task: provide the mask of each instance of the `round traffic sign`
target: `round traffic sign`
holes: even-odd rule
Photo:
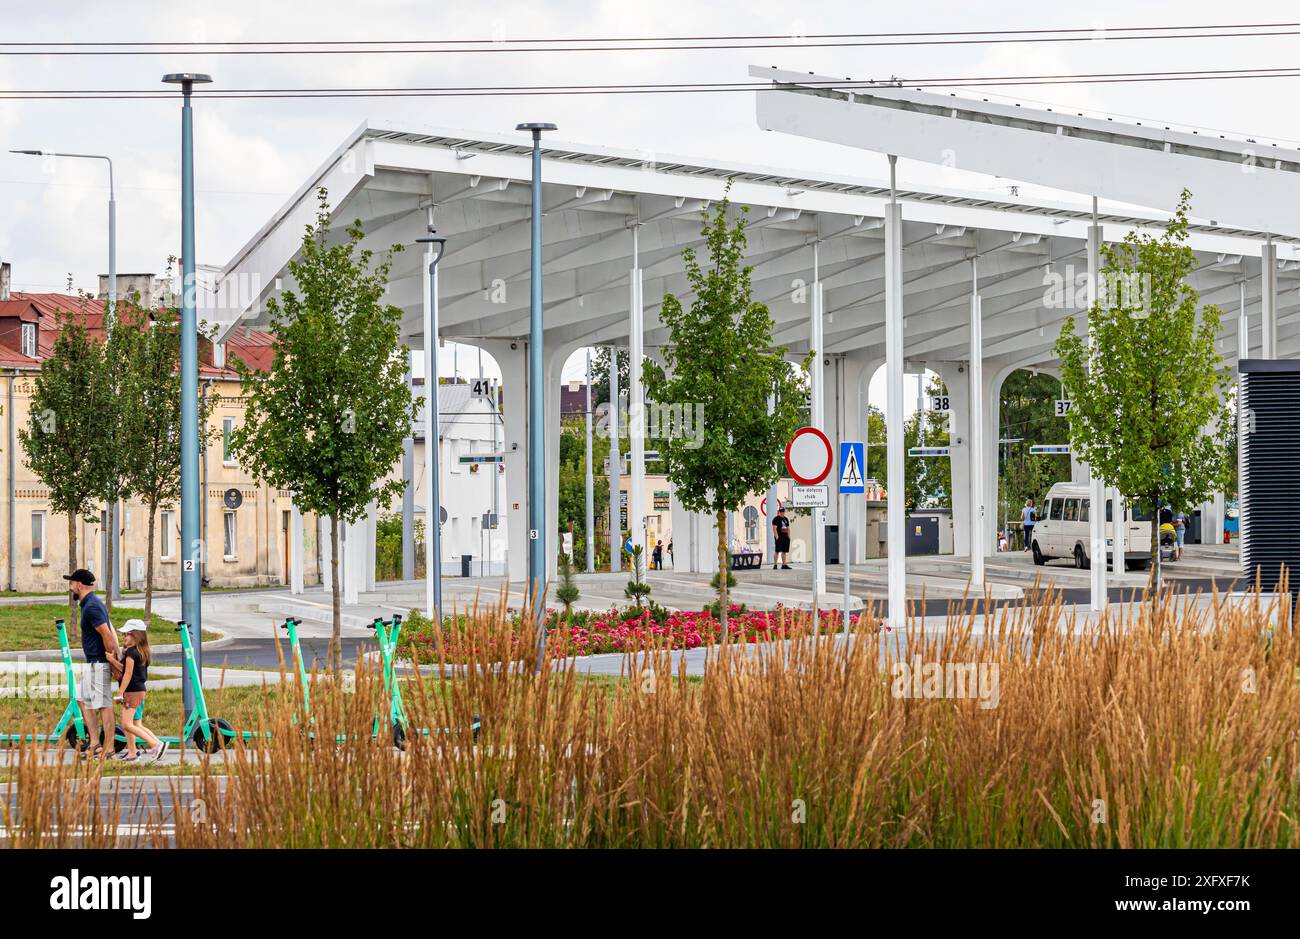
[[[802,485],[816,485],[822,482],[830,472],[833,462],[832,448],[829,440],[822,431],[814,427],[803,427],[798,430],[787,445],[785,453],[786,466],[793,478]]]
[[[759,512],[761,516],[766,517],[767,513],[767,501],[766,497],[763,497],[760,504],[760,508]],[[778,510],[783,507],[783,501],[778,497],[776,503]]]

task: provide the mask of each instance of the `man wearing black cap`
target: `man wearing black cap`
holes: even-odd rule
[[[775,571],[780,561],[782,569],[788,570],[792,568],[788,565],[790,545],[790,537],[789,533],[790,523],[784,513],[784,505],[778,505],[777,514],[773,521],[774,543],[774,562],[773,567]]]
[[[82,646],[86,661],[77,697],[81,703],[89,741],[82,751],[102,758],[106,752],[112,753],[111,736],[114,732],[113,689],[109,661],[118,659],[120,655],[116,636],[112,628],[106,608],[93,589],[95,581],[94,575],[86,569],[79,569],[63,578],[68,581],[71,594],[81,606],[80,622]],[[111,742],[106,749],[99,746],[101,726]]]

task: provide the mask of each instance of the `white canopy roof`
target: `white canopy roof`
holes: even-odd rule
[[[664,294],[686,295],[681,250],[699,244],[699,211],[722,197],[729,178],[733,203],[748,207],[749,249],[756,298],[768,304],[777,322],[776,340],[796,353],[807,349],[809,306],[798,289],[812,282],[812,244],[818,242],[826,311],[825,352],[883,355],[883,208],[890,194],[879,182],[832,176],[807,177],[794,170],[757,167],[558,142],[547,136],[543,156],[545,322],[548,344],[627,344],[631,226],[639,224],[640,265],[643,269],[647,349],[667,341],[657,315]],[[406,244],[425,234],[430,206],[437,231],[450,239],[439,269],[442,336],[454,340],[527,337],[528,323],[530,141],[524,134],[480,135],[370,123],[359,126],[225,267],[222,278],[252,285],[243,321],[265,324],[261,300],[290,283],[286,268],[316,210],[315,189],[327,187],[338,228],[360,218],[370,247]],[[905,354],[913,362],[966,359],[971,257],[978,254],[986,357],[1007,362],[1049,365],[1061,321],[1077,309],[1043,302],[1051,284],[1085,272],[1085,230],[1092,216],[1077,207],[997,199],[955,191],[899,189],[905,221]],[[1261,231],[1196,224],[1190,236],[1199,261],[1193,280],[1205,301],[1224,308],[1223,353],[1235,360],[1239,283],[1245,280],[1248,313],[1259,309]],[[1300,355],[1300,238],[1274,237],[1279,247],[1279,356]],[[409,249],[398,256],[391,276],[390,300],[405,311],[404,331],[413,348],[422,348],[423,252]],[[1117,240],[1135,228],[1159,228],[1165,216],[1155,214],[1101,214],[1107,240]]]

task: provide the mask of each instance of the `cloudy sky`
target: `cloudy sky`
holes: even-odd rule
[[[469,39],[842,33],[1083,27],[1104,38],[1106,28],[1300,21],[1294,2],[1258,2],[1236,10],[1198,0],[1061,6],[1012,0],[892,4],[853,2],[583,2],[579,0],[453,3],[314,0],[313,4],[233,1],[202,5],[135,2],[93,5],[56,0],[34,3],[0,2],[1,43],[95,41],[211,42],[260,40]],[[744,80],[750,63],[864,79],[1299,66],[1300,36],[1266,38],[1034,44],[709,51],[288,56],[135,55],[68,56],[0,54],[0,89],[154,88],[165,71],[209,71],[221,88],[528,84]],[[200,101],[196,116],[198,261],[223,265],[359,122],[368,118],[485,132],[509,132],[519,120],[551,120],[561,127],[554,139],[881,179],[884,157],[757,131],[752,94],[702,95]],[[50,161],[7,154],[12,147],[106,153],[116,161],[120,272],[157,271],[178,248],[179,108],[172,101],[0,101],[0,259],[12,263],[15,289],[61,291],[70,275],[76,286],[90,288],[106,266],[106,182],[101,165],[85,161]],[[1011,100],[1214,130],[1294,146],[1300,137],[1299,78],[1261,80],[981,89],[981,97],[1002,91]],[[1006,195],[1007,181],[902,163],[902,185],[933,183]]]

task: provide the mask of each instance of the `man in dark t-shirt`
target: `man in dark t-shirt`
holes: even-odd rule
[[[784,513],[784,506],[779,506],[773,522],[774,542],[774,559],[773,570],[777,569],[778,561],[782,569],[790,570],[788,554],[790,546],[790,538],[789,533],[790,523]]]
[[[81,703],[89,742],[84,749],[89,753],[101,756],[113,749],[111,745],[99,750],[101,727],[111,736],[115,726],[113,710],[113,688],[109,662],[118,660],[120,654],[116,636],[112,629],[107,611],[102,601],[94,592],[95,575],[85,569],[79,569],[63,578],[69,582],[69,590],[81,606],[80,623],[82,647],[86,662],[78,688],[78,699]]]

